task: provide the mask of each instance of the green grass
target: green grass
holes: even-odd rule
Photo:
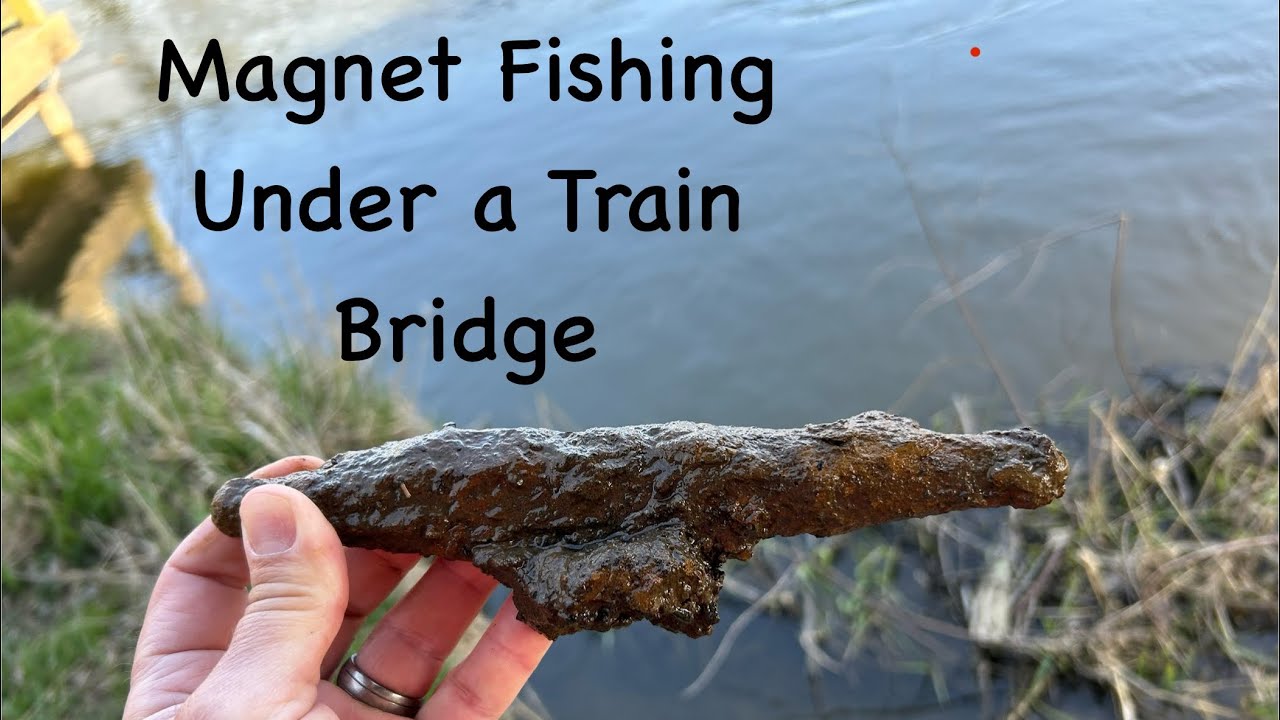
[[[135,309],[124,312],[121,333],[114,335],[67,326],[43,312],[17,305],[3,308],[3,436],[0,449],[3,549],[0,577],[3,587],[3,714],[5,718],[120,717],[132,647],[154,574],[177,541],[204,516],[213,490],[224,481],[286,454],[307,453],[324,456],[428,429],[402,398],[352,365],[286,342],[264,357],[250,358],[237,349],[214,327],[195,313]]]

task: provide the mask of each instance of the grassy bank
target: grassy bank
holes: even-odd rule
[[[956,514],[828,539],[800,538],[765,542],[752,562],[733,569],[725,592],[749,604],[697,686],[711,678],[742,627],[761,611],[793,612],[813,670],[841,672],[850,657],[871,652],[933,678],[939,701],[948,699],[947,676],[975,668],[989,687],[991,674],[1007,676],[1008,693],[989,702],[991,716],[1059,718],[1058,688],[1083,683],[1106,692],[1119,717],[1277,717],[1277,357],[1274,339],[1259,333],[1241,353],[1262,360],[1257,371],[1236,373],[1222,388],[1172,384],[1137,399],[1094,398],[1085,410],[1067,496],[1046,510]],[[3,309],[2,571],[4,716],[18,718],[119,717],[133,641],[154,574],[178,539],[205,514],[212,490],[224,480],[287,453],[322,455],[420,431],[428,427],[396,393],[350,365],[285,344],[264,357],[249,358],[198,315],[127,311],[119,337],[86,332],[19,305]],[[961,641],[967,651],[948,654],[941,641]]]
[[[6,718],[119,717],[137,627],[155,573],[173,546],[205,513],[213,489],[227,479],[281,456],[298,453],[328,454],[424,430],[426,425],[401,398],[348,364],[327,361],[288,346],[252,361],[195,314],[127,312],[120,337],[68,327],[42,313],[17,305],[3,309],[2,507],[3,547],[3,713]]]

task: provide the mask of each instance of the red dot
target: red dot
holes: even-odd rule
[[[975,58],[980,56],[981,52],[981,48],[975,46],[970,49],[970,55]]]

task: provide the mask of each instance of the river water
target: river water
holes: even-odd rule
[[[552,358],[543,381],[526,388],[502,377],[515,363],[434,362],[425,341],[410,340],[403,363],[380,356],[381,369],[412,389],[426,414],[464,424],[550,423],[571,426],[692,419],[735,424],[791,425],[891,407],[927,420],[961,394],[975,397],[995,416],[1122,383],[1121,366],[1225,363],[1266,298],[1278,257],[1277,6],[1270,0],[1218,3],[1007,0],[980,2],[794,0],[517,2],[388,4],[348,14],[332,3],[190,4],[178,12],[147,1],[69,6],[89,49],[68,74],[67,93],[103,153],[145,159],[175,229],[208,283],[214,309],[238,335],[255,342],[336,322],[335,303],[352,296],[369,297],[388,314],[429,313],[432,297],[443,297],[455,323],[495,296],[499,325],[522,313],[554,321],[579,314],[594,320],[596,357],[571,365]],[[688,703],[673,699],[713,652],[715,640],[688,643],[647,627],[560,642],[535,682],[556,718],[632,717],[800,717],[814,711],[793,626],[767,618],[752,628],[712,689]],[[377,58],[431,54],[440,34],[465,61],[452,72],[450,101],[331,103],[322,122],[303,127],[283,120],[283,107],[239,102],[154,102],[155,75],[163,36],[194,50],[216,35],[232,56],[361,53]],[[501,101],[499,41],[556,35],[564,54],[604,51],[617,34],[635,55],[655,60],[667,34],[681,53],[774,59],[773,117],[756,127],[734,122],[735,101],[553,103],[530,81],[517,103]],[[224,207],[232,169],[243,167],[250,183],[283,184],[299,192],[322,183],[334,163],[342,168],[345,195],[364,185],[435,185],[442,193],[413,232],[255,232],[247,223],[221,234],[202,229],[194,219],[192,172],[208,171],[214,207]],[[733,184],[742,196],[740,231],[644,234],[624,227],[565,233],[562,188],[544,176],[552,168],[593,168],[605,184],[674,184],[681,165],[699,182]],[[961,688],[940,706],[926,677],[889,671],[870,658],[827,686],[833,718],[872,707],[896,717],[972,717],[974,697]],[[474,228],[470,202],[495,183],[513,187],[518,233],[489,235]],[[963,289],[968,321],[947,295],[947,274]],[[1116,262],[1121,217],[1126,228],[1123,258]]]
[[[1229,14],[1209,4],[1082,2],[755,2],[447,3],[346,16],[323,6],[228,9],[197,4],[179,14],[141,3],[133,15],[108,15],[103,54],[138,71],[69,79],[73,107],[120,108],[99,146],[148,160],[172,222],[208,281],[217,309],[241,335],[257,338],[337,322],[336,303],[351,296],[368,296],[387,314],[431,313],[430,299],[441,296],[450,323],[479,312],[485,295],[495,296],[499,328],[520,314],[557,320],[584,314],[594,320],[596,357],[573,365],[552,358],[544,380],[522,388],[503,379],[514,362],[434,362],[426,333],[410,338],[404,362],[376,359],[415,391],[425,412],[462,423],[591,425],[678,419],[786,425],[890,406],[926,418],[963,393],[1010,407],[990,366],[993,359],[1023,410],[1034,410],[1039,395],[1119,386],[1121,365],[1223,362],[1266,296],[1277,255],[1277,47],[1274,2],[1238,2]],[[282,105],[153,100],[161,37],[173,37],[192,52],[217,35],[234,59],[269,51],[282,62],[296,53],[428,56],[443,33],[465,62],[452,70],[450,101],[330,103],[322,121],[306,127],[284,121]],[[756,127],[734,122],[732,94],[720,103],[549,102],[538,75],[519,87],[519,102],[502,102],[499,41],[560,36],[562,53],[607,51],[609,37],[622,36],[629,54],[656,60],[662,35],[673,36],[675,54],[759,55],[775,62],[773,116]],[[342,167],[345,196],[362,186],[434,184],[441,192],[413,231],[255,232],[248,222],[220,234],[199,227],[193,208],[193,170],[209,172],[211,206],[227,208],[231,170],[243,167],[250,184],[282,183],[298,193],[325,182],[331,164]],[[546,178],[549,168],[593,168],[603,184],[676,184],[680,166],[690,167],[693,183],[732,184],[742,195],[741,229],[644,234],[616,222],[610,232],[565,232],[563,186]],[[474,228],[471,204],[487,186],[505,183],[513,187],[518,233],[488,234]],[[972,327],[947,299],[941,263],[965,286]],[[1128,237],[1112,303],[1118,216],[1128,218]]]

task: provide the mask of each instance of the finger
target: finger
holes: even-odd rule
[[[345,656],[353,640],[368,616],[381,604],[407,573],[422,557],[417,554],[400,554],[356,548],[347,548],[345,552],[349,592],[348,605],[336,639],[330,647],[321,666],[321,676],[327,678],[331,676]]]
[[[242,500],[240,511],[244,549],[248,564],[251,586],[245,611],[221,660],[188,703],[192,717],[253,717],[302,717],[314,706],[321,663],[338,630],[347,601],[347,578],[342,546],[323,514],[299,491],[281,485],[264,485],[250,491]]]
[[[419,718],[435,720],[496,720],[507,710],[531,675],[552,642],[517,619],[514,606],[508,598],[472,652],[447,675],[419,714]]]
[[[347,649],[368,615],[375,610],[399,582],[407,571],[422,556],[415,554],[395,554],[382,551],[347,548],[345,553],[350,593],[347,610],[337,637],[322,662],[321,677],[329,677],[344,657]],[[324,461],[312,456],[295,456],[279,460],[253,473],[251,477],[269,478],[282,476],[293,472],[321,467]]]
[[[267,479],[281,477],[296,472],[315,469],[323,465],[324,461],[318,457],[305,455],[299,455],[282,458],[260,468],[249,475],[250,478]]]
[[[206,518],[177,548],[160,572],[147,609],[136,647],[125,718],[146,717],[181,702],[197,688],[221,657],[244,610],[249,575],[240,541],[224,535]]]
[[[249,576],[241,541],[221,534],[207,517],[174,551],[159,574],[144,619],[135,652],[126,717],[145,717],[181,701],[198,687],[221,657],[244,610]],[[293,457],[274,462],[252,473],[253,477],[271,477],[322,464],[318,458]]]
[[[408,593],[375,626],[358,654],[360,669],[379,683],[403,695],[420,698],[431,687],[449,655],[478,613],[497,583],[468,563],[437,559]]]

